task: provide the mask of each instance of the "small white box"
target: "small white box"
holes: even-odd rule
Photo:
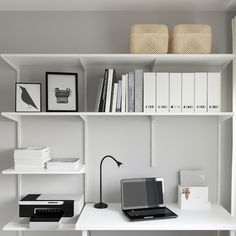
[[[181,86],[181,73],[170,73],[170,112],[181,112]]]
[[[194,112],[194,73],[182,73],[182,112]]]
[[[210,209],[211,205],[209,201],[208,200],[208,187],[185,187],[178,185],[178,205],[180,209],[197,209]]]

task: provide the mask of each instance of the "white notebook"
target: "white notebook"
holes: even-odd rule
[[[203,112],[207,112],[207,73],[205,72],[197,72],[199,73],[195,73],[195,112],[199,112],[199,113]]]
[[[186,113],[190,112],[194,112],[194,73],[182,73],[182,112]]]
[[[156,91],[155,83],[156,77],[156,73],[152,72],[147,72],[149,73],[144,73],[144,112],[148,113],[155,112],[155,105],[156,95],[155,89]]]

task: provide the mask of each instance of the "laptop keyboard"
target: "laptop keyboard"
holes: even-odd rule
[[[158,208],[156,209],[147,209],[135,210],[127,211],[127,212],[131,217],[134,216],[154,216],[158,215],[163,216],[168,214],[169,212],[167,208]]]

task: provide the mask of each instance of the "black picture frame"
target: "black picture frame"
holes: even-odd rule
[[[24,113],[33,112],[37,113],[38,112],[42,112],[42,87],[41,83],[22,82],[16,82],[15,85],[15,112],[19,112]],[[40,104],[39,103],[39,108],[38,108],[35,110],[24,110],[18,109],[18,99],[17,86],[19,86],[20,85],[25,85],[29,86],[31,85],[35,85],[39,86],[39,98],[38,100]],[[30,98],[32,95],[31,93],[31,95]],[[37,103],[36,105],[38,105]],[[21,95],[22,97],[22,94]]]
[[[46,112],[78,112],[78,75],[77,73],[67,72],[46,72]],[[75,108],[73,109],[50,109],[49,106],[49,101],[50,103],[49,96],[49,85],[50,75],[59,75],[60,78],[62,74],[63,75],[74,76],[75,84],[74,93],[75,91]],[[65,93],[66,93],[66,90],[61,91]],[[58,89],[60,88],[56,88],[54,89]]]

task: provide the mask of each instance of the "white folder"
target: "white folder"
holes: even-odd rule
[[[121,90],[122,88],[121,103],[121,112],[126,112],[126,75],[122,75],[122,80],[121,84],[122,82],[121,88],[122,86]]]
[[[144,112],[148,113],[153,112],[155,112],[155,101],[156,99],[155,94],[156,86],[155,88],[156,73],[152,72],[147,72],[149,73],[144,73]]]
[[[181,112],[181,73],[170,73],[170,112]]]
[[[203,112],[207,112],[207,73],[205,72],[197,72],[199,73],[195,73],[195,112],[199,112],[199,113]]]
[[[215,73],[208,73],[208,112],[220,112],[221,110],[221,73],[217,72]]]
[[[182,112],[194,112],[194,73],[182,73]]]
[[[161,73],[157,73],[156,76],[156,111],[159,112],[169,112],[169,73],[164,73],[165,72]]]

